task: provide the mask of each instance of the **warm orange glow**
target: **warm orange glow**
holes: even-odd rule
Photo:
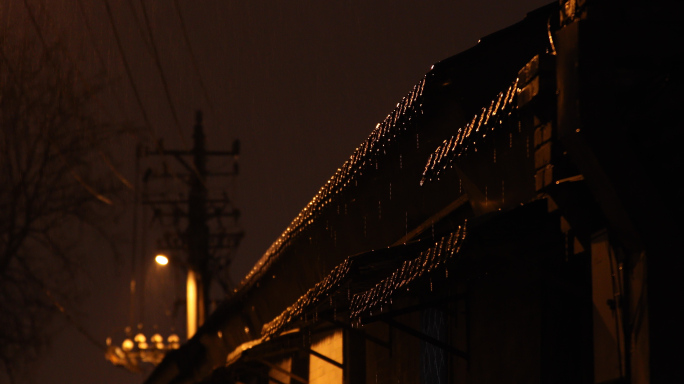
[[[158,254],[155,258],[155,261],[160,265],[167,265],[169,261],[167,256],[166,256],[162,254]]]
[[[186,292],[187,314],[187,336],[188,340],[194,335],[197,329],[198,321],[198,294],[196,277],[194,271],[189,270],[187,276]]]
[[[138,343],[146,342],[146,338],[144,334],[140,333],[139,333],[134,337],[134,341]]]
[[[123,341],[122,345],[122,349],[125,351],[129,351],[133,349],[134,348],[134,344],[132,340],[128,339],[127,339]]]
[[[309,361],[309,384],[342,384],[343,380],[343,370],[339,367],[312,354]],[[312,340],[311,349],[341,364],[343,363],[343,334],[341,330],[337,330],[326,334],[319,334]]]

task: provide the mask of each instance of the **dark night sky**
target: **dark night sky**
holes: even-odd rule
[[[432,64],[475,45],[478,39],[521,20],[527,12],[547,4],[549,0],[355,1],[274,1],[232,2],[225,0],[178,0],[210,102],[206,101],[193,67],[173,1],[145,0],[153,33],[181,131],[174,122],[146,34],[135,21],[132,5],[141,24],[144,20],[140,0],[109,0],[134,79],[157,138],[163,138],[167,148],[179,148],[190,143],[195,109],[203,109],[209,149],[227,149],[234,138],[241,139],[240,176],[229,189],[242,214],[241,223],[247,234],[235,258],[232,276],[238,282],[316,192],[404,95],[419,81]],[[28,0],[28,4],[48,22],[50,39],[62,36],[85,72],[103,69],[97,55],[104,57],[106,71],[115,84],[102,97],[115,118],[144,124],[108,21],[104,0],[83,0],[87,19],[83,19],[75,0]],[[118,263],[104,254],[91,260],[82,284],[89,293],[80,309],[79,321],[92,336],[102,341],[128,325],[128,259]],[[68,325],[55,341],[44,362],[36,366],[31,383],[139,383],[143,378],[106,363],[102,351]],[[1,1],[0,11],[3,27],[32,29],[23,0]],[[120,144],[122,172],[132,178],[133,141]]]

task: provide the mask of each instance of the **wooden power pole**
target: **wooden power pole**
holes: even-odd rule
[[[173,156],[184,167],[188,174],[182,175],[169,173],[166,169],[162,175],[148,175],[145,181],[153,176],[179,178],[185,180],[189,188],[187,200],[175,199],[145,199],[144,203],[153,207],[156,217],[171,216],[176,224],[176,230],[165,235],[160,244],[160,249],[185,251],[186,257],[184,264],[187,270],[186,297],[188,340],[193,335],[210,313],[210,289],[215,268],[212,263],[218,249],[228,249],[228,258],[232,257],[232,252],[238,245],[245,233],[241,230],[229,232],[221,225],[222,230],[212,233],[209,224],[209,219],[216,219],[219,223],[223,217],[231,217],[236,220],[239,216],[239,211],[232,206],[226,194],[220,199],[209,199],[208,176],[233,176],[238,174],[237,159],[239,152],[239,141],[234,141],[231,151],[207,151],[202,122],[202,115],[199,110],[196,115],[196,121],[193,131],[193,146],[191,150],[167,150],[159,146],[155,151],[148,151],[149,155]],[[233,172],[219,173],[208,173],[207,168],[207,156],[233,156]],[[184,229],[178,224],[184,216],[187,220],[187,225]],[[231,260],[223,260],[223,265],[227,267]],[[192,162],[188,163],[185,157],[192,157]]]

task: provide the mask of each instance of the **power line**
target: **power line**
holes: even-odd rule
[[[174,0],[174,6],[177,12],[180,22],[182,33],[188,49],[193,67],[196,73],[205,98],[213,116],[216,117],[216,112],[213,103],[210,98],[206,87],[200,72],[199,68],[187,31],[186,25],[179,5],[178,0]]]
[[[112,28],[120,55],[126,71],[126,73],[134,93],[138,105],[141,111],[145,123],[153,137],[158,137],[151,123],[146,110],[142,101],[137,87],[133,78],[131,70],[123,48],[120,36],[114,19],[109,0],[103,0],[110,24]]]
[[[187,146],[187,142],[185,141],[180,123],[178,118],[177,113],[170,94],[168,84],[161,62],[155,42],[150,23],[146,6],[143,0],[139,0],[142,7],[145,24],[149,35],[151,45],[153,49],[153,56],[162,81],[165,94],[175,123],[181,140],[184,145]]]
[[[51,50],[48,45],[41,28],[37,21],[37,20],[33,11],[27,0],[24,0],[23,2],[26,9],[31,22],[38,36],[39,40],[47,55],[51,55]],[[70,63],[73,69],[78,76],[84,77],[82,72],[78,68],[73,59],[69,56],[68,52],[65,48],[64,52],[66,60]],[[111,112],[100,101],[96,96],[96,103],[110,118],[113,116]]]
[[[92,195],[99,200],[108,205],[113,205],[112,201],[98,192],[95,188],[90,185],[72,168],[63,155],[59,147],[55,142],[55,147],[57,150],[59,155],[63,160],[69,169],[69,171],[73,178],[85,189]],[[46,55],[50,56],[51,52],[45,39],[41,29],[36,19],[32,9],[27,0],[24,0],[23,2],[33,26],[37,34]],[[77,74],[81,74],[74,62],[69,56],[67,51],[64,51],[65,57],[73,69]],[[115,171],[115,175],[121,180],[126,180],[120,172]],[[9,65],[9,62],[3,52],[3,56]],[[110,162],[110,169],[114,170],[113,166]],[[104,153],[100,151],[104,158],[105,157]],[[103,107],[103,111],[108,111]]]
[[[112,28],[117,46],[119,52],[130,84],[134,93],[138,105],[143,117],[145,124],[148,128],[149,131],[158,150],[162,150],[160,140],[158,140],[158,136],[149,118],[146,110],[143,104],[128,61],[126,56],[120,36],[114,19],[113,14],[109,0],[103,0],[107,13],[109,22]],[[180,125],[178,124],[174,109],[174,117],[176,120],[180,132]],[[180,139],[183,140],[182,134]]]
[[[79,8],[80,13],[85,26],[88,33],[87,34],[102,68],[105,73],[107,73],[107,66],[103,56],[98,46],[94,40],[94,32],[90,23],[87,16],[84,5],[82,0],[77,0],[77,4]],[[113,94],[118,107],[120,113],[124,114],[125,109],[121,100],[120,96],[114,90],[114,88],[111,88]]]
[[[133,15],[134,22],[141,36],[142,40],[148,51],[148,52],[152,52],[152,47],[151,49],[150,43],[147,39],[143,30],[140,20],[138,16],[137,11],[132,1],[133,0],[127,0],[127,2],[131,11]]]

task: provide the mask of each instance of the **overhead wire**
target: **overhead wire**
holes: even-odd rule
[[[23,0],[23,3],[27,12],[32,25],[36,32],[41,45],[49,56],[51,52],[47,42],[35,16],[34,12],[27,0]],[[80,71],[76,65],[74,60],[68,55],[68,51],[65,50],[65,57],[72,66],[74,70],[79,76],[83,77],[83,73]],[[104,112],[111,117],[113,116],[112,112],[98,99],[96,97],[96,103],[102,110]]]
[[[153,137],[157,137],[157,134],[150,120],[139,93],[138,88],[133,77],[131,69],[123,47],[119,32],[116,25],[109,0],[102,0],[105,6],[108,20],[112,28],[115,39],[129,82],[131,85],[135,98],[143,117],[143,119],[150,133]]]
[[[155,62],[158,71],[161,79],[165,95],[174,120],[181,143],[186,147],[189,147],[183,135],[183,131],[170,93],[166,76],[161,63],[161,59],[157,47],[152,30],[148,12],[143,0],[139,0],[141,5],[146,28],[148,32]],[[201,176],[194,163],[189,163],[188,165],[202,185],[206,188],[206,181]]]
[[[143,117],[144,122],[148,130],[148,132],[152,137],[156,147],[161,153],[163,150],[159,137],[155,129],[150,120],[141,98],[139,90],[133,77],[132,71],[124,49],[119,31],[118,31],[109,0],[102,0],[105,6],[108,20],[113,32],[119,53],[123,63],[126,74],[134,94],[137,103]]]
[[[155,42],[147,9],[143,0],[139,0],[142,8],[145,24],[148,32],[156,66],[158,70],[169,107],[181,140],[183,144],[187,144],[184,138],[182,130],[175,107],[170,94],[167,80],[161,62],[157,47]]]
[[[213,103],[210,97],[202,77],[192,46],[187,30],[184,18],[182,14],[178,0],[174,0],[173,2],[179,19],[182,33],[184,39],[190,56],[192,65],[195,72],[198,78],[201,89],[213,116],[216,117],[216,111]]]
[[[136,9],[134,4],[132,0],[126,0],[131,12],[133,16],[134,23],[136,26],[143,42],[147,49],[151,54],[152,48],[146,36],[141,23]]]
[[[107,66],[103,56],[98,46],[94,40],[94,32],[88,18],[83,4],[83,0],[77,0],[77,4],[85,27],[87,31],[87,34],[95,52],[97,58],[100,64],[103,69],[103,71],[107,72]],[[112,95],[113,95],[120,113],[124,114],[125,109],[122,102],[119,94],[115,92],[112,87]]]
[[[72,168],[70,166],[61,152],[61,149],[55,144],[59,155],[63,160],[69,169],[69,171],[73,178],[87,191],[97,199],[108,205],[112,205],[113,203],[110,199],[98,192],[95,188],[90,185]],[[23,3],[28,14],[30,20],[38,36],[40,42],[47,55],[50,55],[50,49],[44,37],[44,35],[39,24],[38,23],[32,8],[28,3],[28,0],[24,0]],[[80,72],[72,59],[66,53],[65,56],[72,66],[75,71],[80,74]],[[122,176],[117,170],[117,174]]]
[[[83,21],[89,36],[89,40],[93,47],[97,58],[104,72],[107,72],[107,65],[98,46],[94,40],[94,32],[87,16],[82,0],[77,0],[77,4]],[[114,165],[109,156],[100,149],[99,153],[102,159],[108,167],[125,186],[130,189],[134,189],[134,187]],[[125,109],[122,102],[119,94],[115,92],[112,87],[112,94],[117,104],[120,113],[124,114]]]
[[[32,24],[45,51],[49,54],[50,50],[35,16],[35,15],[27,0],[23,1]],[[78,0],[78,5],[83,19],[90,36],[90,40],[96,50],[96,54],[104,71],[106,71],[106,66],[102,56],[93,40],[93,32],[89,22],[88,22],[82,0]],[[101,150],[97,150],[101,157],[108,167],[123,184],[130,189],[132,185],[113,164],[108,155]],[[98,193],[94,188],[86,184],[84,180],[71,169],[72,175],[83,187],[100,200],[109,205],[112,204],[111,200]],[[73,59],[65,51],[65,56],[72,66],[75,72],[83,77],[81,72]],[[112,119],[112,112],[104,106],[96,95],[97,105]],[[114,94],[115,98],[119,107],[120,112],[123,113],[123,107],[120,99],[117,94]]]

